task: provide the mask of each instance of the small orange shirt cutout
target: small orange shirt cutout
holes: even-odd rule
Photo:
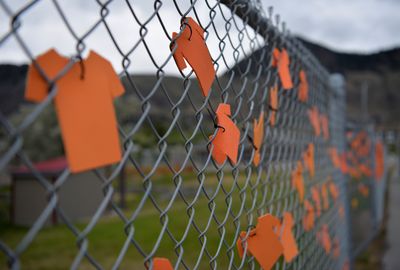
[[[71,171],[75,173],[115,163],[121,160],[121,152],[113,99],[123,94],[124,89],[110,62],[105,59],[94,51],[90,51],[88,58],[82,61],[85,68],[83,79],[81,76],[81,69],[79,63],[75,63],[69,71],[56,82],[58,90],[54,100],[67,159]],[[33,102],[42,102],[48,94],[49,86],[32,63],[29,67],[25,95],[26,99]],[[58,54],[56,50],[52,49],[37,57],[36,61],[50,79],[54,78],[67,64],[71,60]]]
[[[260,114],[258,121],[254,118],[253,131],[253,143],[255,148],[255,152],[253,162],[255,166],[258,166],[260,162],[261,156],[260,151],[261,153],[261,148],[264,136],[264,114],[263,110]]]
[[[347,174],[349,170],[348,171],[347,161],[346,154],[345,152],[341,154],[340,162],[341,164],[341,171],[343,174]]]
[[[380,181],[381,180],[384,174],[384,146],[382,142],[380,141],[378,141],[375,145],[375,172],[374,172],[376,181]]]
[[[300,203],[303,203],[304,197],[304,186],[303,169],[301,164],[298,160],[296,168],[292,171],[292,186],[297,190],[299,198]]]
[[[294,87],[293,86],[289,68],[290,62],[289,56],[285,48],[280,51],[279,49],[275,48],[273,52],[272,62],[272,66],[278,68],[278,72],[282,86],[285,90],[289,90]]]
[[[316,186],[314,186],[311,188],[312,198],[315,204],[316,212],[317,216],[320,216],[321,214],[321,200],[319,191]]]
[[[289,212],[285,212],[283,215],[283,219],[281,229],[281,241],[283,248],[283,254],[286,262],[291,262],[298,254],[298,247],[294,236],[292,231],[294,224],[294,220],[292,214]]]
[[[339,258],[340,254],[340,246],[339,239],[335,236],[333,240],[333,255],[335,259]]]
[[[326,253],[329,254],[331,250],[332,245],[331,242],[331,238],[330,238],[328,226],[325,224],[323,224],[320,232],[319,233],[319,237],[320,241],[323,246]]]
[[[217,164],[223,164],[228,156],[233,164],[237,163],[238,150],[240,138],[240,132],[238,128],[235,124],[230,118],[231,114],[230,105],[228,104],[220,103],[216,111],[217,119],[217,123],[220,127],[218,130],[216,135],[212,142],[211,142],[213,146],[212,155]]]
[[[307,102],[308,98],[308,83],[306,74],[304,70],[300,70],[299,75],[300,83],[298,89],[298,99],[303,102]]]
[[[314,144],[310,143],[307,148],[305,152],[303,154],[303,159],[305,166],[309,171],[311,178],[313,178],[315,174],[315,160],[314,158],[315,154]]]
[[[333,199],[336,201],[339,196],[339,190],[338,188],[334,182],[330,182],[329,185],[329,190]]]
[[[321,124],[322,132],[324,139],[327,140],[329,139],[329,121],[327,116],[322,114],[320,116],[320,120]]]
[[[270,89],[270,104],[269,108],[271,112],[270,117],[270,125],[273,126],[275,125],[276,121],[276,115],[278,108],[278,88],[276,84],[275,86]]]
[[[321,134],[321,130],[320,121],[319,112],[317,107],[313,106],[312,108],[308,109],[307,113],[309,118],[309,120],[313,128],[314,132],[314,133],[316,136],[320,136]]]
[[[323,183],[325,184],[322,184],[321,191],[323,205],[323,209],[326,210],[328,210],[329,206],[329,202],[328,191],[327,183]]]
[[[272,268],[279,258],[283,253],[283,247],[280,241],[278,235],[274,231],[280,224],[279,219],[269,214],[267,214],[258,218],[258,222],[255,229],[251,231],[250,235],[247,239],[243,239],[239,238],[237,243],[239,256],[242,257],[244,248],[242,247],[247,244],[247,250],[257,261],[264,270],[268,270]],[[245,231],[240,233],[242,237],[246,235]]]
[[[368,197],[369,195],[369,190],[368,186],[364,185],[366,184],[360,183],[359,182],[358,188],[359,192],[363,195],[361,196]]]
[[[152,270],[173,270],[173,267],[171,263],[167,258],[155,257],[153,260],[153,266]]]
[[[190,17],[182,18],[181,24],[184,29],[180,36],[178,38],[178,33],[173,32],[172,37],[174,41],[170,45],[171,52],[176,46],[176,50],[173,54],[174,59],[180,71],[186,68],[185,58],[194,71],[198,80],[203,96],[207,96],[215,77],[215,71],[210,53],[204,39],[204,30]]]
[[[335,168],[340,168],[340,158],[336,148],[332,147],[328,148],[328,153],[331,159],[332,163]]]
[[[305,213],[303,217],[303,227],[305,231],[310,231],[314,226],[315,216],[314,212],[314,208],[312,204],[307,200],[304,201]]]

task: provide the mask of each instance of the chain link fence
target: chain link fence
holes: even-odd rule
[[[288,211],[294,218],[293,232],[298,248],[298,254],[291,263],[279,258],[273,269],[347,269],[351,267],[355,217],[353,187],[344,170],[342,156],[347,150],[344,82],[340,76],[329,74],[313,55],[292,35],[270,8],[267,15],[258,1],[149,1],[145,12],[133,1],[93,1],[89,7],[97,13],[84,31],[76,31],[77,25],[84,21],[70,12],[63,1],[48,1],[33,1],[17,5],[0,0],[2,21],[10,23],[1,31],[0,52],[11,43],[48,79],[46,83],[48,91],[41,102],[34,104],[23,100],[25,86],[26,67],[22,67],[20,81],[10,81],[8,73],[2,71],[3,81],[8,83],[1,94],[0,131],[0,176],[6,183],[1,190],[2,195],[0,246],[0,264],[13,269],[157,269],[154,258],[167,258],[175,269],[259,269],[258,261],[248,252],[239,257],[237,240],[246,242],[259,217],[268,213],[281,219]],[[77,66],[82,76],[89,71],[82,58],[95,46],[91,38],[97,35],[108,46],[105,54],[109,56],[124,86],[125,94],[115,100],[119,137],[123,151],[121,160],[114,165],[75,174],[68,167],[53,104],[59,90],[56,84]],[[205,31],[205,40],[210,51],[216,75],[209,94],[203,98],[193,71],[178,73],[170,47],[173,32],[183,33],[187,27],[179,22],[186,17],[192,17]],[[62,26],[56,31],[64,31],[69,38],[73,54],[59,73],[51,77],[36,60],[29,31],[41,32],[25,21],[38,9],[40,15],[52,18]],[[222,165],[214,161],[212,143],[220,127],[216,122],[216,109],[220,103],[230,104],[231,118],[240,131],[240,141],[236,163],[226,160]],[[289,66],[293,87],[290,91],[283,88],[277,69],[273,64],[274,48],[286,49],[290,58]],[[377,219],[373,222],[376,230],[381,219],[383,206],[368,205],[371,198],[382,203],[383,195],[372,194],[364,202]],[[254,147],[254,120],[265,114],[261,148]],[[304,203],[298,189],[293,184],[293,174],[298,168],[299,161],[306,167],[300,173],[304,179]],[[305,82],[300,72],[305,71],[308,87],[307,99],[299,100],[301,84]],[[278,108],[271,107],[271,93],[278,86]],[[126,31],[114,28],[113,22],[122,18]],[[305,153],[313,152],[313,170],[305,160]],[[121,41],[121,35],[128,35],[134,40],[127,43]],[[160,34],[156,42],[148,42],[155,32]],[[138,65],[135,61],[143,56],[147,65]],[[253,162],[257,151],[260,155],[259,166]],[[321,127],[319,115],[327,119]],[[312,115],[316,110],[318,115],[316,124]],[[379,192],[383,192],[385,184],[380,184]],[[366,186],[377,183],[369,179]],[[43,6],[49,7],[43,14]],[[171,76],[171,66],[175,75]]]
[[[385,169],[380,166],[385,158],[384,150],[381,138],[373,132],[373,128],[369,125],[351,124],[347,130],[347,152],[346,156],[350,207],[351,238],[352,249],[355,257],[362,252],[379,231],[383,221],[384,213],[385,194],[387,178]]]

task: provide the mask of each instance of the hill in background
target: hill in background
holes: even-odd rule
[[[350,119],[360,119],[361,115],[361,111],[360,96],[362,84],[367,82],[369,90],[368,102],[369,114],[379,128],[396,128],[398,124],[397,116],[400,115],[400,95],[399,91],[400,85],[400,48],[369,54],[341,53],[301,39],[304,44],[329,71],[333,73],[342,73],[346,79],[347,99],[347,107]],[[25,79],[27,69],[26,65],[17,66],[11,65],[0,65],[0,111],[7,115],[11,114],[15,110],[23,103],[23,95]],[[182,80],[174,77],[164,77],[163,84],[167,92],[161,89],[150,101],[154,104],[152,113],[159,114],[160,120],[166,117],[162,110],[156,109],[164,105],[171,107],[164,93],[168,93],[175,101],[179,99],[182,88]],[[137,85],[137,89],[143,89],[147,92],[150,91],[155,84],[156,78],[152,75],[133,75],[132,77]],[[131,117],[138,119],[141,113],[140,104],[138,100],[135,104],[137,109],[129,110]],[[187,106],[181,106],[182,112],[194,112],[188,101]],[[247,64],[244,59],[237,65],[244,68]],[[197,88],[197,83],[193,83],[192,87]],[[252,57],[257,57],[257,51],[256,51]],[[212,97],[212,101],[220,97]]]

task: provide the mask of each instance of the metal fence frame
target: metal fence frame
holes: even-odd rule
[[[163,239],[167,238],[174,243],[174,257],[169,258],[176,269],[199,269],[207,262],[210,269],[221,269],[218,264],[222,258],[228,259],[228,269],[258,269],[256,261],[250,255],[238,260],[236,244],[240,231],[246,231],[248,236],[258,216],[268,213],[281,217],[284,211],[291,211],[295,219],[295,236],[301,249],[298,256],[292,263],[278,262],[274,269],[341,269],[351,267],[356,255],[351,242],[350,207],[351,194],[347,186],[347,176],[333,167],[326,152],[328,146],[336,147],[341,154],[347,151],[345,133],[346,121],[344,80],[338,75],[330,75],[313,55],[295,38],[291,36],[277,15],[274,19],[272,9],[266,15],[258,1],[234,0],[206,1],[209,11],[209,23],[201,22],[207,36],[217,34],[214,18],[218,15],[224,19],[225,32],[219,37],[220,53],[213,59],[216,66],[226,65],[228,79],[225,85],[218,76],[212,90],[219,93],[219,102],[229,102],[232,107],[232,118],[241,128],[241,142],[238,165],[226,163],[221,167],[215,165],[210,154],[200,160],[204,163],[200,166],[194,156],[210,146],[207,132],[213,126],[208,114],[213,116],[216,107],[215,98],[208,97],[197,108],[190,92],[197,91],[191,80],[192,72],[182,77],[182,94],[177,102],[172,101],[165,86],[164,64],[172,60],[172,52],[159,67],[153,60],[156,70],[153,88],[147,93],[142,93],[135,80],[127,71],[131,63],[130,56],[140,44],[146,46],[146,26],[151,20],[159,21],[160,30],[171,40],[158,11],[165,3],[158,0],[154,1],[154,11],[144,23],[135,16],[135,6],[129,1],[125,1],[140,29],[137,43],[126,53],[120,48],[107,22],[107,17],[112,11],[110,4],[114,1],[98,2],[100,18],[82,37],[76,34],[58,0],[53,0],[54,7],[76,41],[77,53],[55,80],[49,80],[49,94],[44,101],[34,106],[32,111],[16,127],[8,116],[0,112],[0,123],[7,145],[0,155],[0,171],[5,171],[13,162],[24,164],[48,194],[47,203],[40,215],[16,246],[12,247],[0,238],[0,252],[12,270],[23,268],[21,257],[46,225],[54,210],[76,241],[77,251],[69,268],[78,269],[84,262],[99,270],[105,266],[91,253],[89,236],[106,212],[113,212],[121,221],[126,238],[111,267],[117,270],[132,251],[142,257],[143,267],[151,269]],[[93,170],[103,189],[104,197],[96,210],[82,230],[72,222],[59,204],[59,191],[72,174],[67,168],[52,182],[35,167],[33,161],[26,152],[23,135],[36,121],[46,108],[50,107],[58,91],[56,81],[67,73],[86,49],[84,40],[100,26],[104,26],[121,57],[122,77],[127,88],[137,98],[142,110],[140,117],[131,122],[132,127],[128,130],[118,126],[125,151],[122,160],[107,173],[101,170]],[[305,211],[298,201],[297,194],[290,185],[290,173],[300,158],[305,145],[312,141],[316,146],[317,169],[314,179],[306,176],[306,198],[310,199],[309,189],[327,182],[329,176],[340,189],[340,197],[318,218],[314,229],[307,233],[300,224]],[[267,101],[270,87],[278,82],[276,70],[271,66],[272,51],[276,46],[287,48],[291,59],[290,67],[295,87],[289,91],[279,88],[280,107],[276,126],[271,126]],[[119,181],[122,190],[127,177],[125,170],[128,165],[135,170],[142,183],[138,193],[141,198],[134,210],[127,216],[115,197],[115,183]],[[33,1],[23,6],[17,11],[12,11],[5,1],[0,1],[0,6],[10,20],[10,30],[0,38],[0,51],[3,43],[12,38],[16,39],[25,54],[34,61],[29,45],[20,35],[20,28],[24,26],[21,18],[40,1]],[[136,221],[142,214],[145,203],[150,203],[157,212],[161,228],[156,241],[150,250],[143,248],[143,242],[137,239]],[[158,153],[148,172],[133,155],[136,142],[132,139],[145,124],[157,139],[154,147]],[[248,138],[252,136],[252,122],[263,109],[267,114],[264,143],[262,149],[262,166],[253,168],[251,160],[255,152]],[[306,109],[312,105],[316,106],[329,117],[330,139],[325,140],[312,134],[312,128],[306,116]],[[150,113],[155,107],[152,97],[158,94],[165,94],[168,100],[165,110],[171,114],[171,121],[163,135],[156,128]],[[332,237],[338,237],[340,245],[340,256],[335,259],[324,251],[315,236],[322,224],[328,224]],[[160,165],[164,164],[172,192],[168,203],[162,206],[157,203],[156,183],[153,178]],[[175,217],[170,215],[177,200],[182,200],[185,207],[187,221],[184,234],[180,239],[168,225]],[[168,139],[174,129],[178,131],[181,141],[178,146],[186,152],[183,162],[176,169],[166,154],[171,148]],[[305,69],[309,78],[310,96],[307,104],[300,104],[296,97],[299,80],[298,73],[300,68]],[[192,135],[184,131],[180,125],[182,111],[180,107],[186,97],[192,104],[191,116],[196,120]],[[206,199],[209,212],[207,226],[202,231],[196,222],[197,202],[202,195]],[[199,242],[197,259],[186,258],[184,245],[190,230],[194,230]],[[183,170],[190,165],[196,174],[197,186],[193,194],[185,194]],[[242,58],[247,69],[233,68],[224,62],[224,46],[231,46],[236,65]],[[185,12],[176,1],[172,2],[182,18],[189,14],[200,22],[196,9],[197,2],[193,0]],[[213,254],[207,244],[207,234],[212,228],[218,231],[218,248]],[[219,196],[223,198],[226,208],[223,219],[216,214]],[[230,27],[235,27],[240,42],[236,48],[230,39]],[[380,204],[375,209],[382,209],[383,196],[375,194],[372,198],[374,204]],[[250,43],[251,53],[240,53],[243,41]],[[215,187],[207,187],[205,182],[211,178],[217,182]],[[374,213],[377,217],[375,229],[379,227],[383,215]],[[240,209],[235,213],[233,203],[240,199]],[[345,213],[344,218],[340,218],[339,205],[344,207]],[[240,88],[236,90],[231,81],[238,79]],[[232,187],[226,184],[227,175],[231,175]],[[195,135],[202,136],[201,143],[194,142]],[[260,36],[264,42],[257,48]],[[251,204],[246,203],[246,196],[251,199]],[[380,193],[386,187],[383,181]],[[230,10],[230,17],[223,17]],[[147,52],[151,58],[151,51],[146,47]],[[228,229],[233,227],[233,235]],[[255,35],[248,34],[251,29]]]

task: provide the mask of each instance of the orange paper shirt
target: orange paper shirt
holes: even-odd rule
[[[216,111],[217,118],[217,122],[220,127],[212,143],[214,147],[213,148],[212,155],[214,159],[218,164],[222,164],[226,159],[227,156],[233,164],[237,163],[238,150],[240,138],[240,132],[238,128],[235,124],[230,118],[231,114],[230,105],[228,104],[220,103]]]
[[[121,152],[113,99],[123,94],[124,89],[110,62],[91,50],[87,59],[83,61],[85,78],[81,79],[81,69],[79,63],[75,63],[71,69],[55,83],[58,90],[55,99],[56,112],[61,129],[64,146],[69,165],[72,172],[78,172],[115,163],[121,160]],[[28,101],[39,102],[45,99],[48,93],[49,86],[39,73],[33,63],[29,68],[25,96]],[[37,58],[37,63],[50,79],[54,78],[65,66],[70,60],[58,54],[55,50],[51,49]]]
[[[302,162],[297,162],[297,166],[296,167],[292,172],[292,186],[297,189],[298,194],[300,203],[302,203],[304,199],[304,186],[303,169],[301,163]]]
[[[286,90],[293,88],[293,84],[291,79],[289,67],[290,62],[288,53],[287,53],[286,49],[282,49],[282,51],[279,51],[279,49],[275,48],[273,52],[273,57],[272,66],[276,67],[278,68],[278,72],[282,85],[282,87]]]
[[[215,77],[215,71],[210,53],[204,39],[204,31],[192,18],[188,17],[182,20],[182,24],[185,28],[178,38],[178,33],[174,32],[171,37],[175,40],[170,46],[171,52],[175,47],[175,43],[177,46],[173,56],[175,61],[179,69],[182,70],[186,68],[185,59],[193,69],[195,73],[204,96],[207,96]]]
[[[171,263],[167,258],[155,257],[153,260],[153,270],[173,270],[173,267]]]
[[[298,99],[303,102],[306,102],[308,99],[308,83],[307,79],[306,74],[303,70],[300,70],[299,75],[300,83],[298,89]]]
[[[249,236],[246,240],[238,239],[238,251],[241,258],[243,254],[243,248],[241,247],[247,243],[247,249],[255,258],[263,269],[267,270],[271,269],[276,262],[283,253],[283,247],[280,241],[278,235],[274,231],[280,224],[279,220],[275,217],[269,214],[267,214],[258,218],[258,223],[255,230]],[[241,236],[246,235],[242,231]]]
[[[262,111],[258,120],[254,119],[253,130],[253,142],[255,149],[255,153],[254,157],[253,162],[255,166],[258,166],[260,161],[261,155],[260,156],[262,141],[263,143],[264,131],[264,112]]]
[[[278,88],[276,84],[275,86],[270,89],[270,102],[269,100],[271,113],[270,118],[270,125],[273,126],[275,125],[276,121],[276,115],[278,108]]]
[[[296,257],[298,253],[298,249],[296,241],[292,231],[294,224],[294,220],[292,214],[289,212],[285,212],[283,215],[282,229],[281,236],[281,242],[283,246],[283,251],[284,257],[286,262],[290,262]]]
[[[315,186],[311,188],[312,198],[315,204],[315,205],[317,216],[320,216],[321,214],[321,200],[319,190]]]
[[[305,231],[310,231],[314,226],[315,219],[314,208],[311,203],[307,200],[304,201],[305,213],[303,219],[303,226]]]

